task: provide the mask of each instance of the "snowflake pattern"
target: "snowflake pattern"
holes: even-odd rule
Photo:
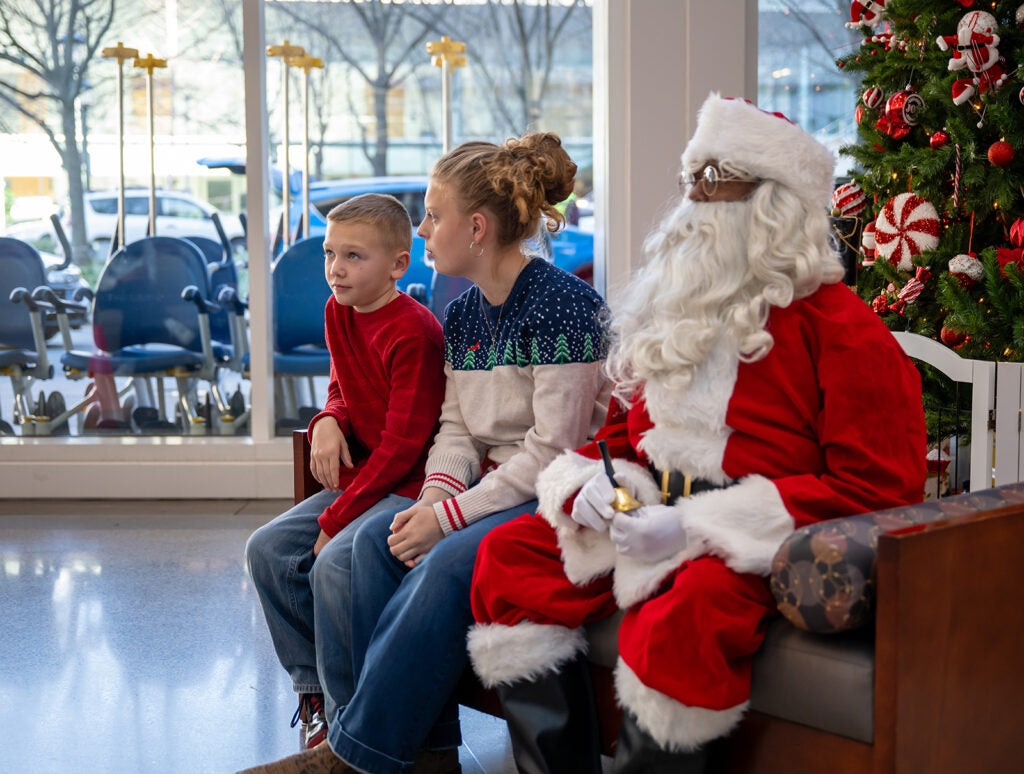
[[[606,306],[599,294],[582,280],[540,259],[533,259],[523,269],[503,307],[488,305],[477,287],[472,287],[451,303],[445,317],[446,358],[455,370],[491,370],[495,367],[594,362],[605,358],[607,350]]]

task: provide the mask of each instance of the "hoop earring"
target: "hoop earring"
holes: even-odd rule
[[[482,245],[479,245],[479,252],[475,254],[475,257],[479,258],[483,256],[485,251]],[[475,240],[472,240],[469,246],[470,251],[472,251],[478,246]]]

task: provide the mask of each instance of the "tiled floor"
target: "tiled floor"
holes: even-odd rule
[[[282,501],[25,502],[0,500],[0,772],[7,774],[158,774],[226,773],[293,753],[298,735],[288,725],[296,704],[288,679],[277,662],[241,556],[247,535],[289,504]],[[505,722],[462,708],[464,744],[460,751],[464,774],[514,772]]]

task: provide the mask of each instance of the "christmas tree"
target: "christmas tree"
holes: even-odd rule
[[[1024,152],[1024,6],[1019,2],[975,2],[971,0],[889,0],[885,2],[851,3],[851,24],[859,25],[865,37],[863,45],[836,63],[847,71],[863,74],[861,94],[855,113],[860,143],[842,148],[858,165],[851,182],[837,188],[832,202],[837,214],[858,218],[864,233],[858,236],[861,265],[856,281],[859,292],[891,329],[911,331],[939,340],[971,359],[1024,361]]]

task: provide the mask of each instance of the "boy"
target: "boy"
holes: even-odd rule
[[[354,687],[330,665],[350,657],[349,594],[352,537],[359,524],[382,508],[419,495],[428,445],[436,431],[445,386],[443,331],[430,311],[395,287],[409,266],[412,226],[408,213],[398,200],[389,195],[367,194],[350,199],[330,210],[324,241],[325,276],[332,293],[325,310],[326,339],[332,360],[326,406],[310,421],[311,473],[325,488],[254,532],[246,546],[247,564],[259,596],[278,658],[290,675],[300,701],[292,725],[301,721],[302,747],[313,747],[326,737],[328,718],[349,700]]]

